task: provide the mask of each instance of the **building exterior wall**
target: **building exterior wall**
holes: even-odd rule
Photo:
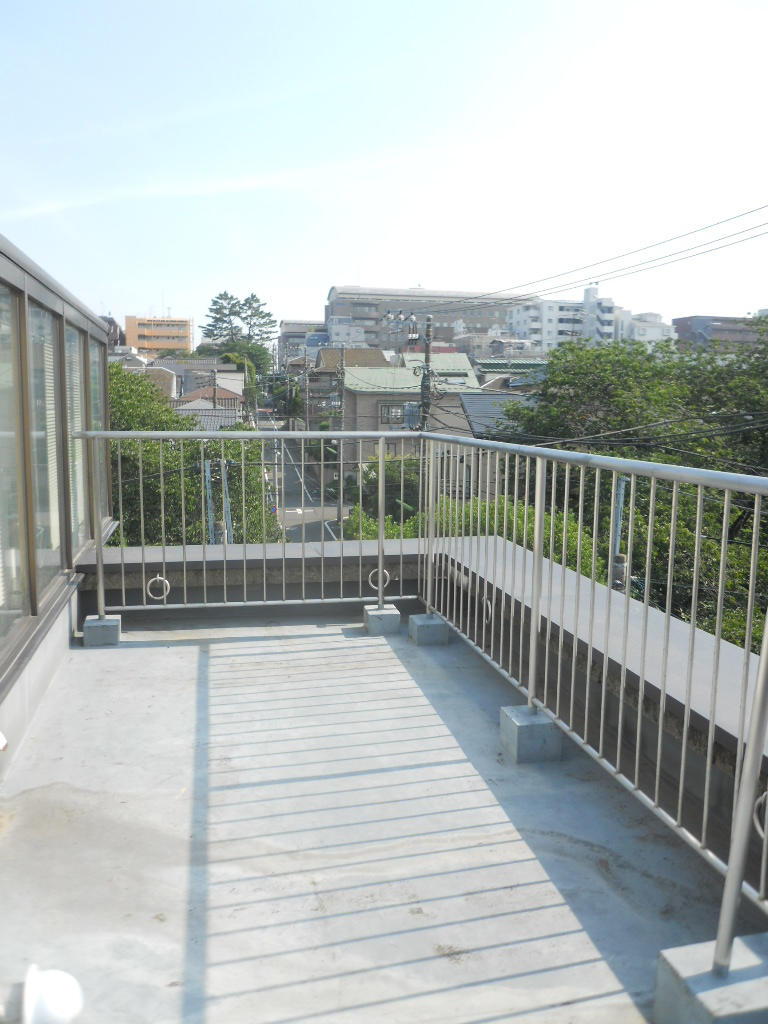
[[[695,346],[708,345],[714,341],[729,344],[753,344],[758,341],[759,335],[746,318],[707,316],[696,315],[673,319],[672,323],[680,342],[687,345]]]
[[[291,360],[306,354],[307,342],[307,336],[325,332],[325,321],[282,320],[279,325],[279,332],[277,344],[277,353],[278,365],[281,369],[285,367],[287,362]]]
[[[137,349],[140,354],[153,356],[171,351],[192,353],[192,321],[187,319],[157,318],[126,316],[126,345]]]
[[[334,287],[330,289],[325,310],[327,323],[333,318],[351,318],[352,324],[362,328],[367,343],[377,348],[399,350],[406,346],[408,341],[408,324],[402,321],[386,319],[388,313],[398,314],[402,310],[404,317],[416,314],[416,326],[420,335],[424,334],[427,313],[433,316],[433,341],[453,342],[455,323],[462,321],[465,332],[486,332],[493,327],[505,327],[507,308],[517,299],[511,292],[484,298],[470,292],[434,291],[418,288],[408,289],[365,288],[353,286]]]

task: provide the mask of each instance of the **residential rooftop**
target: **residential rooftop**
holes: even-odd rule
[[[717,920],[721,884],[713,871],[573,744],[557,764],[513,765],[499,746],[499,709],[522,700],[514,688],[458,638],[445,647],[418,647],[404,634],[379,638],[364,631],[359,608],[289,609],[126,618],[120,647],[68,650],[2,787],[4,907],[0,957],[7,977],[23,977],[31,957],[75,974],[86,996],[82,1024],[182,1022],[416,1021],[473,1022],[520,1020],[621,1024],[649,1019],[658,949],[711,938]]]

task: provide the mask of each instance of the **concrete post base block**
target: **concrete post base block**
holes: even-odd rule
[[[502,748],[514,764],[556,761],[561,760],[562,744],[562,733],[558,726],[543,713],[526,705],[500,708],[500,735]]]
[[[100,618],[96,615],[88,615],[84,623],[83,630],[83,647],[90,647],[114,646],[119,645],[121,630],[121,619],[119,615],[111,615]]]
[[[759,1021],[768,1021],[768,932],[735,939],[729,974],[723,978],[712,973],[712,966],[715,942],[710,941],[662,951],[659,955],[652,1020],[657,1024],[713,1024],[755,1024]]]
[[[425,614],[409,616],[408,629],[409,636],[417,645],[439,645],[448,644],[450,637],[450,630],[447,622],[438,616]]]
[[[364,611],[364,624],[368,633],[375,636],[397,634],[400,629],[400,612],[393,606],[386,606],[381,609],[376,606],[365,606]]]

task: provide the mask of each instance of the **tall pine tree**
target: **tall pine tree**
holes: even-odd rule
[[[202,332],[204,337],[215,343],[239,341],[243,335],[243,329],[240,320],[240,314],[241,302],[235,297],[225,291],[216,296],[211,303],[208,313],[209,323],[204,327]]]

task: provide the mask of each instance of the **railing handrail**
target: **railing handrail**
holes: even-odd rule
[[[768,495],[768,477],[763,477],[684,466],[519,444],[507,441],[494,441],[453,434],[402,430],[396,431],[371,430],[355,431],[330,430],[324,431],[292,431],[270,430],[248,431],[116,431],[105,430],[72,432],[74,439],[133,440],[245,441],[298,439],[321,440],[336,438],[343,440],[416,440],[420,438],[480,449],[500,451],[535,458],[543,458],[574,466],[605,470],[698,486],[739,491],[743,493]]]

